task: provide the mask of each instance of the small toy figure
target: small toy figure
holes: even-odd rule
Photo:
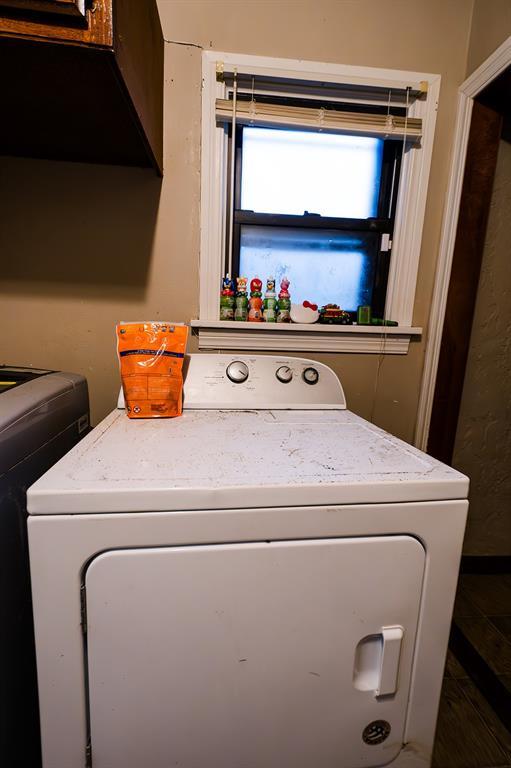
[[[291,322],[291,318],[290,314],[291,304],[290,295],[288,290],[289,288],[290,282],[285,276],[281,281],[280,290],[278,297],[278,308],[277,323],[287,323]]]
[[[301,304],[292,303],[290,313],[291,321],[294,323],[309,324],[316,323],[319,317],[318,306],[306,300]]]
[[[275,290],[275,281],[273,277],[267,278],[267,286],[265,296],[263,303],[263,317],[265,322],[276,322],[277,318],[277,302]]]
[[[239,277],[236,279],[237,289],[237,293],[247,293],[247,287],[248,279],[245,277]]]
[[[231,292],[233,292],[234,288],[234,282],[230,277],[229,273],[223,278],[222,283],[222,291]]]
[[[357,325],[370,325],[371,323],[372,313],[371,306],[367,305],[359,305],[357,311]]]
[[[257,277],[251,280],[250,287],[251,290],[249,302],[248,322],[263,322],[262,311],[262,281]]]
[[[349,312],[343,310],[336,304],[331,303],[323,306],[319,311],[319,322],[323,324],[340,324],[344,325],[351,324],[352,322]]]
[[[387,326],[396,327],[400,324],[398,322],[393,320],[380,318],[371,318],[371,323],[369,324],[376,326]]]
[[[245,277],[238,277],[236,280],[236,292],[235,305],[234,320],[239,321],[247,321],[248,315],[247,278]]]
[[[234,320],[234,307],[235,303],[234,294],[234,284],[228,273],[222,280],[222,288],[220,298],[220,320]]]

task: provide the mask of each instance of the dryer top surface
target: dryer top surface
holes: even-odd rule
[[[31,487],[28,493],[28,509],[31,514],[64,514],[223,509],[353,504],[464,499],[469,491],[466,477],[348,411],[254,410],[188,410],[175,419],[130,420],[122,410],[112,412],[104,421]]]

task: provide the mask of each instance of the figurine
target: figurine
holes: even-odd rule
[[[262,281],[257,277],[251,280],[250,287],[251,290],[249,302],[248,322],[263,322],[262,311]]]
[[[227,273],[227,275],[223,278],[222,283],[222,292],[229,292],[233,293],[234,291],[234,282],[230,277],[229,273]]]
[[[222,288],[220,298],[220,320],[234,320],[234,307],[235,303],[234,294],[234,283],[231,279],[229,273],[222,279]]]
[[[247,278],[245,277],[238,277],[236,280],[236,292],[235,305],[234,320],[239,321],[247,321],[248,315]]]
[[[371,305],[359,305],[357,311],[357,325],[371,325],[372,314]]]
[[[290,315],[292,323],[309,324],[317,322],[319,314],[317,305],[306,300],[301,304],[291,303]]]
[[[277,318],[277,302],[275,290],[275,281],[273,277],[267,278],[267,284],[265,296],[263,303],[263,317],[265,322],[276,322]]]
[[[339,324],[346,325],[352,323],[350,313],[342,309],[336,304],[331,303],[323,306],[319,311],[319,322],[323,324]]]
[[[287,323],[291,322],[290,310],[291,306],[290,295],[288,290],[290,282],[285,276],[281,281],[280,290],[278,297],[278,308],[277,323]]]

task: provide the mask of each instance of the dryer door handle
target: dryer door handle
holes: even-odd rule
[[[380,669],[379,684],[375,692],[375,696],[393,695],[397,689],[398,673],[402,642],[404,634],[403,626],[393,626],[391,627],[383,627],[381,633],[382,639],[381,664]]]

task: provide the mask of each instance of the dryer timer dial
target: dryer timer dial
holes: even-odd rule
[[[276,373],[276,377],[279,381],[283,383],[290,383],[293,377],[293,373],[292,369],[288,366],[282,366],[277,369]]]
[[[232,361],[227,367],[226,372],[227,376],[232,382],[237,383],[242,383],[247,380],[249,375],[249,371],[248,367],[245,362],[239,361]]]

